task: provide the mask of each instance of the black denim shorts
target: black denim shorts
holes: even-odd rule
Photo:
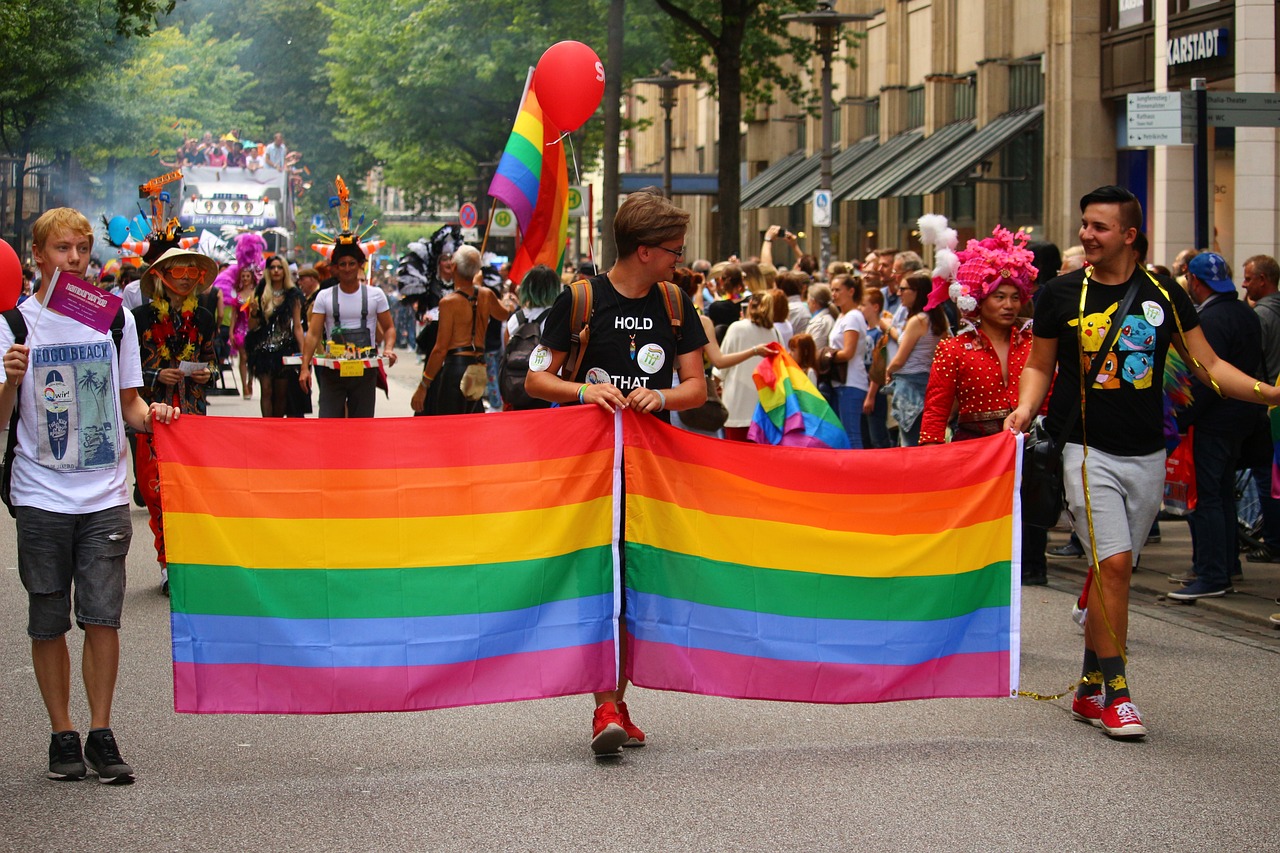
[[[119,628],[126,583],[126,560],[132,533],[132,525],[128,506],[124,505],[86,514],[64,514],[23,506],[16,507],[18,566],[21,580],[29,598],[29,637],[39,640],[55,639],[71,629],[70,615],[73,599],[77,625],[83,629],[86,624]]]

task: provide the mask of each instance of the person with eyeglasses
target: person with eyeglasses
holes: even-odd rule
[[[531,353],[525,387],[530,396],[556,403],[597,406],[609,413],[624,407],[669,421],[669,412],[694,408],[706,401],[707,391],[702,356],[707,339],[690,297],[670,282],[684,253],[684,240],[690,214],[649,191],[630,194],[616,213],[613,225],[618,258],[611,270],[585,283],[591,294],[589,333],[576,365],[569,366],[569,375],[561,376],[571,351],[571,336],[581,331],[572,317],[573,292],[563,289],[548,313],[540,346]],[[621,673],[616,689],[595,693],[591,748],[596,755],[615,755],[623,746],[644,747],[647,735],[632,722],[624,698],[628,681]],[[618,629],[622,643],[626,640],[625,617],[620,615]],[[673,326],[673,317],[683,316],[678,332]],[[668,300],[680,300],[668,312]]]

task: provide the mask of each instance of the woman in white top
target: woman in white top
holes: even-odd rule
[[[868,329],[866,319],[861,309],[863,285],[860,279],[840,275],[830,285],[833,302],[841,313],[832,330],[828,345],[836,351],[832,359],[838,367],[847,367],[847,373],[842,377],[838,368],[832,384],[836,391],[839,415],[853,449],[862,449],[861,422],[863,406],[868,390],[869,379],[864,361]]]
[[[752,376],[755,367],[761,359],[753,355],[740,363],[720,371],[724,383],[723,401],[729,412],[725,427],[725,437],[731,440],[748,441],[747,434],[758,400],[758,395]],[[746,317],[731,324],[720,347],[724,351],[734,353],[742,350],[755,351],[762,345],[780,340],[773,321],[773,299],[768,293],[759,292],[751,294]]]

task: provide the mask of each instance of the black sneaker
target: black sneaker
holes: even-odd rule
[[[121,757],[112,729],[92,729],[88,735],[83,756],[88,764],[97,774],[102,784],[128,785],[135,781],[134,771]]]
[[[48,779],[60,781],[77,781],[83,779],[86,774],[86,768],[82,753],[80,735],[75,731],[52,733],[49,749],[49,768],[47,774]]]

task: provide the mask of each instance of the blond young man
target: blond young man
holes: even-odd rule
[[[135,772],[122,758],[111,727],[112,703],[119,663],[119,631],[125,584],[125,565],[132,529],[128,505],[125,425],[149,433],[154,422],[170,423],[179,414],[164,403],[147,404],[137,393],[142,381],[137,333],[132,315],[125,311],[118,350],[111,330],[102,334],[46,305],[56,271],[84,277],[93,243],[92,227],[81,212],[61,207],[44,213],[33,226],[33,250],[43,284],[38,293],[19,307],[27,331],[25,343],[16,343],[11,322],[0,323],[0,350],[4,351],[5,382],[0,388],[0,418],[7,419],[18,406],[10,498],[16,520],[19,573],[29,599],[29,633],[36,680],[51,723],[48,778],[74,781],[86,776],[86,760],[103,784],[130,784]],[[85,633],[82,668],[90,712],[88,736],[82,752],[80,735],[70,716],[70,661],[66,640],[73,603],[77,623]]]

